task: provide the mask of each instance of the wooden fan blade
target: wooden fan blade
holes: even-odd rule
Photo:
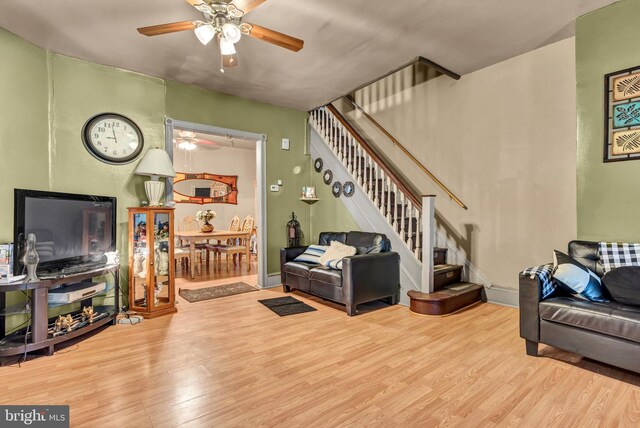
[[[232,3],[234,5],[240,10],[246,14],[247,13],[259,6],[267,0],[233,0]],[[195,1],[200,1],[198,0],[192,0]],[[189,1],[193,1],[191,0],[186,0]]]
[[[255,24],[251,24],[251,29],[249,33],[250,36],[296,52],[302,49],[304,45],[304,41],[264,27]]]
[[[137,31],[141,34],[148,36],[153,36],[170,33],[195,29],[195,24],[191,21],[182,21],[173,23],[157,25],[153,26],[138,28]]]

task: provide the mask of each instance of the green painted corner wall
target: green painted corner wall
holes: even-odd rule
[[[0,242],[12,241],[13,189],[17,187],[116,196],[118,200],[118,222],[117,239],[126,278],[127,250],[127,206],[136,206],[144,197],[143,178],[132,174],[137,162],[122,166],[112,166],[99,162],[84,149],[80,135],[83,123],[94,114],[111,111],[124,114],[136,122],[144,132],[145,148],[164,147],[164,117],[259,133],[267,135],[267,185],[282,179],[284,184],[280,192],[267,192],[267,272],[279,273],[279,248],[286,244],[285,227],[292,209],[297,213],[306,235],[310,230],[310,207],[298,200],[301,187],[307,184],[310,165],[309,158],[305,153],[307,113],[256,102],[111,67],[96,64],[47,52],[0,28],[0,50],[6,60],[0,63],[0,118],[0,172],[3,182],[0,192]],[[285,152],[280,149],[281,138],[290,138],[291,149]]]
[[[317,172],[311,167],[311,175],[310,184],[316,187],[316,194],[320,200],[311,206],[311,236],[306,241],[310,243],[317,243],[318,239],[319,233],[325,231],[357,231],[361,230],[345,206],[340,199],[345,197],[334,198],[330,185],[326,185],[322,178],[322,174]]]
[[[577,228],[579,239],[640,242],[640,224],[637,220],[640,216],[640,160],[603,163],[604,107],[604,74],[640,65],[640,47],[637,43],[620,41],[634,41],[640,38],[640,27],[636,21],[640,13],[640,0],[622,0],[611,5],[581,17],[576,21],[577,130]]]

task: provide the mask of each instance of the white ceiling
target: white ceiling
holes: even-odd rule
[[[194,141],[198,149],[210,149],[214,150],[222,148],[228,148],[248,150],[256,150],[256,140],[249,140],[238,138],[230,138],[226,136],[211,134],[199,133],[195,133],[195,138],[199,141]],[[174,129],[173,138],[178,140],[180,137],[180,129]],[[215,144],[210,144],[211,142]]]
[[[137,27],[201,18],[200,14],[184,0],[110,0],[96,1],[58,0],[2,0],[0,7],[0,26],[50,51],[95,62],[196,85],[230,94],[302,110],[308,110],[332,100],[418,56],[422,56],[462,75],[573,35],[575,17],[612,3],[616,0],[425,0],[384,1],[376,0],[270,0],[246,15],[245,20],[306,40],[304,49],[296,53],[244,36],[237,46],[240,65],[223,74],[219,72],[219,56],[213,44],[202,46],[191,31],[148,38],[137,33]]]

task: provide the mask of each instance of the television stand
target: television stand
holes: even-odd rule
[[[86,334],[108,324],[115,324],[117,315],[119,311],[119,265],[113,265],[73,274],[66,274],[47,279],[42,279],[32,282],[21,282],[4,285],[0,285],[0,357],[5,357],[18,355],[39,350],[43,350],[46,355],[52,355],[57,345]],[[48,303],[48,290],[65,285],[89,280],[112,273],[114,277],[113,287],[107,287],[105,291],[101,293],[75,302],[80,302],[80,309],[70,311],[71,316],[80,314],[83,306],[93,306],[93,298],[104,295],[113,291],[114,304],[94,307],[94,311],[107,314],[94,321],[67,333],[56,336],[49,334],[49,326],[57,317],[49,317],[49,309],[60,305]],[[30,323],[27,327],[6,336],[6,317],[22,313],[31,313]],[[5,306],[5,293],[11,291],[30,291],[30,311],[25,311],[25,305],[10,307]]]

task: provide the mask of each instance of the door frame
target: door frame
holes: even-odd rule
[[[267,241],[266,172],[266,151],[267,135],[221,127],[165,118],[165,148],[173,163],[173,134],[175,128],[200,133],[228,136],[239,139],[252,140],[256,141],[256,160],[257,204],[258,210],[256,219],[258,240],[258,287],[263,288],[268,287],[268,279],[266,263]],[[173,189],[173,178],[167,178],[166,183],[166,200],[170,200]]]

